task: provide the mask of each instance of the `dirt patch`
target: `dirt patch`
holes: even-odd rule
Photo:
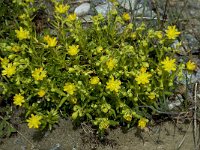
[[[179,150],[189,150],[194,149],[192,129],[192,124],[176,124],[176,125],[171,122],[166,122],[154,127],[149,127],[149,131],[139,133],[136,128],[131,128],[127,133],[123,133],[120,128],[110,130],[105,140],[99,141],[95,135],[91,133],[85,131],[81,128],[74,130],[71,121],[61,120],[58,126],[51,132],[48,131],[44,133],[38,132],[35,130],[29,129],[26,124],[19,125],[19,133],[11,138],[3,140],[3,144],[0,145],[0,150],[62,150],[177,150],[180,144]]]

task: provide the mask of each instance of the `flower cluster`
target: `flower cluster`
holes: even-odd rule
[[[55,47],[57,43],[56,37],[53,38],[48,35],[44,37],[44,41],[46,42],[48,47]]]
[[[29,128],[39,128],[43,129],[46,127],[52,128],[53,124],[57,123],[59,116],[70,116],[72,120],[79,121],[90,121],[93,125],[98,126],[99,131],[102,132],[111,126],[115,126],[126,123],[128,127],[138,122],[138,128],[144,129],[149,122],[148,117],[154,112],[145,106],[152,108],[161,106],[163,102],[175,88],[175,80],[183,75],[184,71],[192,72],[196,70],[197,66],[194,61],[189,61],[185,64],[176,60],[174,54],[180,47],[171,47],[180,34],[176,26],[167,26],[163,31],[156,28],[150,28],[144,23],[134,23],[130,12],[117,12],[119,6],[115,3],[112,7],[106,18],[101,14],[96,15],[91,18],[93,22],[87,26],[75,13],[69,13],[70,6],[60,1],[51,0],[54,7],[53,17],[49,17],[48,22],[51,28],[45,27],[39,34],[33,26],[33,21],[32,17],[36,10],[35,5],[33,0],[21,1],[23,8],[19,14],[17,26],[11,31],[14,33],[7,37],[8,41],[0,42],[1,56],[0,60],[2,80],[0,85],[6,98],[13,98],[13,104],[26,110],[27,121]]]
[[[46,71],[44,71],[42,67],[38,68],[35,68],[35,69],[32,74],[33,78],[37,81],[38,80],[44,80],[42,79],[46,77]]]
[[[65,82],[64,91],[71,95],[73,95],[76,89],[75,85],[72,83],[68,83],[70,82],[66,83]]]
[[[30,128],[39,128],[40,123],[41,124],[40,120],[42,119],[42,116],[35,115],[31,114],[31,116],[28,120],[27,118],[28,126]]]
[[[113,91],[118,92],[120,88],[121,82],[120,80],[115,80],[114,77],[110,77],[112,78],[110,79],[109,80],[107,83],[106,89],[110,89],[108,90]]]
[[[28,30],[24,29],[23,29],[21,26],[19,30],[15,30],[17,38],[20,40],[27,39],[30,37],[30,34]]]

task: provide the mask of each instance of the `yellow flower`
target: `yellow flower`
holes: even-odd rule
[[[107,83],[106,89],[110,89],[108,90],[118,92],[119,88],[120,90],[121,81],[119,80],[114,80],[114,79],[112,76],[111,78]]]
[[[168,39],[173,39],[173,40],[177,38],[180,33],[179,31],[178,33],[178,29],[177,31],[176,26],[168,26],[167,30],[165,31],[166,33],[166,37],[167,35]]]
[[[105,56],[101,56],[100,59],[101,62],[105,61],[107,57]]]
[[[155,31],[153,29],[149,29],[148,34],[149,39],[150,38],[154,38],[155,36]]]
[[[163,37],[162,31],[155,31],[155,35],[159,38],[157,39],[162,39]]]
[[[164,70],[168,72],[173,71],[177,70],[176,69],[176,66],[175,61],[177,60],[173,59],[169,59],[169,57],[166,57],[166,59],[160,63],[164,65],[162,66]]]
[[[102,48],[104,47],[101,46],[97,47],[97,53],[102,53],[100,52],[104,49]]]
[[[40,89],[37,94],[40,96],[38,97],[42,97],[46,94],[45,90],[41,89]]]
[[[142,70],[142,68],[141,68],[141,72],[136,76],[135,80],[137,81],[137,84],[146,84],[149,83],[149,79],[152,75],[151,74],[146,72],[146,70],[144,71],[144,70]],[[143,68],[144,69],[144,68]]]
[[[132,114],[130,113],[125,113],[123,116],[123,117],[125,120],[130,122],[132,119]]]
[[[155,92],[151,92],[148,96],[151,100],[155,99],[156,95],[156,93]]]
[[[16,45],[15,45],[10,49],[15,52],[19,52],[20,50],[20,46]]]
[[[99,79],[96,75],[94,78],[93,76],[90,80],[90,84],[93,84],[94,85],[99,83]]]
[[[106,118],[102,118],[102,120],[99,125],[99,129],[102,130],[107,129],[109,126],[109,120]]]
[[[12,102],[16,105],[22,106],[22,103],[26,102],[25,101],[23,96],[19,93],[20,94],[15,94],[14,98],[13,99],[14,102]]]
[[[21,14],[19,17],[19,19],[23,20],[28,16],[25,14]]]
[[[27,118],[28,126],[30,128],[39,128],[40,123],[41,124],[40,120],[42,119],[42,116],[35,115],[31,114],[31,116],[28,120]]]
[[[141,73],[145,73],[147,69],[146,67],[141,67],[140,71]]]
[[[72,83],[68,83],[70,82],[66,83],[65,82],[64,91],[71,95],[73,95],[76,89],[75,85]]]
[[[70,101],[72,104],[76,104],[77,102],[77,98],[74,97],[70,99]]]
[[[55,47],[57,43],[56,37],[53,38],[48,35],[44,37],[44,41],[47,43],[49,47]]]
[[[162,75],[162,71],[158,66],[156,69],[156,72],[158,75]]]
[[[138,127],[142,128],[141,129],[145,128],[147,123],[148,123],[148,119],[144,118],[140,118],[140,120],[138,122]]]
[[[186,63],[186,67],[188,71],[194,71],[196,68],[196,64],[190,60]]]
[[[12,75],[16,73],[16,67],[11,63],[10,63],[6,66],[4,66],[4,70],[2,71],[2,75],[7,75],[7,77],[11,77]]]
[[[9,59],[5,57],[6,58],[0,58],[2,67],[5,68],[9,63]]]
[[[101,111],[105,113],[106,113],[111,109],[111,105],[107,103],[103,104],[101,106]]]
[[[112,58],[110,58],[106,63],[107,66],[110,71],[114,68],[117,62],[117,60]]]
[[[46,71],[44,71],[42,67],[38,68],[35,68],[35,70],[32,74],[33,78],[37,81],[40,80],[44,80],[42,79],[46,77]]]
[[[76,13],[72,13],[74,14],[69,14],[66,20],[69,22],[75,21],[77,16],[76,17]]]
[[[56,5],[55,8],[55,12],[58,13],[62,14],[67,12],[70,6],[68,5],[58,4],[60,5]]]
[[[71,45],[73,46],[69,46],[68,50],[68,54],[72,56],[76,55],[79,51],[78,47],[79,49],[79,45]]]
[[[126,21],[129,21],[131,18],[129,14],[130,13],[123,13],[123,14],[122,18]]]
[[[29,32],[30,31],[23,29],[21,26],[19,30],[15,30],[16,35],[19,40],[28,39],[29,37]]]

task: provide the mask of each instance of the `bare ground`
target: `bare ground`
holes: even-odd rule
[[[21,124],[19,127],[18,134],[13,136],[8,139],[4,139],[2,144],[0,146],[0,150],[62,150],[193,150],[194,148],[192,125],[191,123],[187,124],[180,124],[169,122],[165,122],[161,124],[154,127],[149,127],[147,131],[139,133],[136,128],[131,128],[127,133],[123,133],[120,128],[109,130],[109,134],[107,135],[106,139],[101,142],[97,139],[95,135],[88,132],[92,130],[87,130],[86,126],[74,130],[71,121],[61,120],[58,126],[51,132],[47,132],[43,134],[39,133],[35,130],[29,129],[26,124]]]

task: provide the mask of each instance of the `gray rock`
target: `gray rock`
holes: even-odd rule
[[[107,3],[105,4],[99,5],[95,7],[96,11],[104,16],[106,16],[109,11],[109,9],[110,11],[112,7],[112,3]]]
[[[186,78],[187,76],[187,80],[188,84],[192,84],[196,83],[200,81],[200,69],[197,69],[196,73],[191,74],[184,72],[183,71],[184,77],[184,79],[178,82],[184,85],[186,85]]]
[[[60,150],[60,144],[58,142],[54,147],[49,150]]]
[[[148,2],[147,5],[144,1],[140,0],[118,0],[118,1],[121,6],[122,7],[128,10],[134,10],[134,13],[137,18],[137,16],[148,17],[156,17],[156,15],[151,9],[149,6],[150,6]]]
[[[91,15],[87,15],[82,18],[82,22],[91,23],[92,22],[92,18],[91,20],[92,16]]]
[[[152,17],[156,17],[156,15],[149,7],[145,6],[142,4],[138,4],[135,10],[135,16],[149,17],[154,18]]]
[[[88,13],[90,9],[90,4],[88,3],[84,3],[82,4],[75,9],[74,12],[74,14],[75,12],[77,16],[83,16],[87,14],[88,14]]]
[[[27,150],[27,148],[24,144],[22,147],[21,145],[21,150]]]
[[[172,102],[168,104],[168,108],[171,110],[176,107],[181,105],[184,100],[183,99],[182,95],[180,94],[179,94],[175,97],[175,101]]]
[[[192,81],[189,83],[198,83],[196,82],[200,81],[200,70],[199,68],[195,74],[188,74],[187,76],[189,80],[190,81]]]
[[[184,35],[183,35],[185,40],[183,42],[186,47],[187,45],[187,49],[190,49],[192,54],[198,54],[200,51],[200,42],[191,34],[186,34]]]
[[[136,8],[137,0],[118,0],[119,3],[121,7],[126,8],[124,9],[130,10],[130,9],[134,10],[135,6]]]

